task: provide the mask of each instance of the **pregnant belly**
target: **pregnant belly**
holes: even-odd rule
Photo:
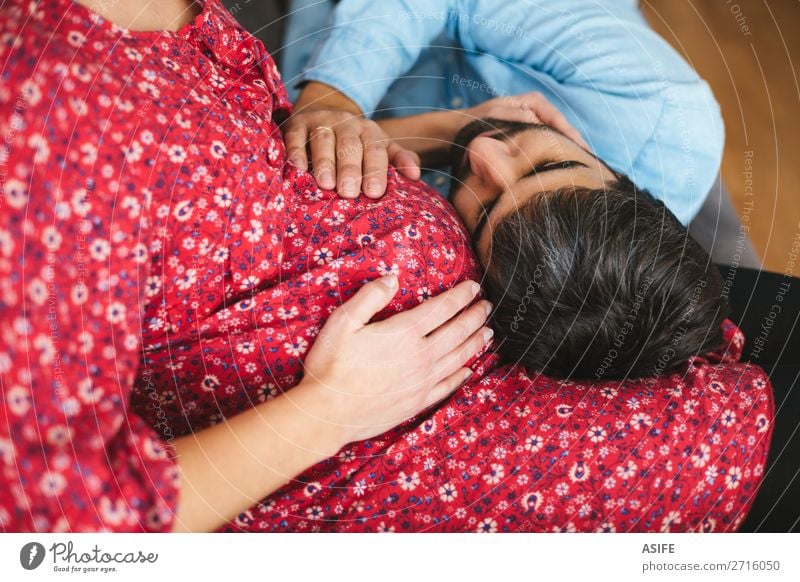
[[[146,307],[143,361],[133,399],[134,409],[168,438],[205,428],[292,388],[302,377],[302,360],[329,314],[366,282],[391,272],[398,276],[401,288],[395,299],[377,318],[412,307],[465,279],[479,276],[465,231],[448,204],[421,182],[407,181],[390,170],[388,193],[380,200],[341,200],[332,193],[319,190],[310,174],[289,169],[281,188],[269,194],[239,195],[239,210],[232,218],[219,213],[217,221],[172,221],[155,273],[160,273],[152,284],[159,289]]]

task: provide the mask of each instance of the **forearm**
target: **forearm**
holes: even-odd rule
[[[305,380],[288,393],[266,402],[213,427],[177,440],[175,446],[181,478],[181,487],[174,531],[213,531],[278,489],[288,481],[313,465],[335,454],[347,441],[342,429],[326,419],[325,407],[320,400],[320,392]]]
[[[407,117],[394,118],[377,121],[378,125],[395,141],[400,145],[416,153],[419,157],[423,167],[437,167],[447,164],[449,160],[450,147],[459,129],[472,119],[463,111],[436,111]]]

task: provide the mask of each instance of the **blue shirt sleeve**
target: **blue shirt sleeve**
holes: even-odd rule
[[[353,100],[367,114],[372,112],[395,79],[408,71],[417,59],[420,53],[446,27],[448,20],[455,17],[460,0],[344,0],[335,9],[330,26],[317,46],[305,71],[298,81],[318,81],[333,86]]]

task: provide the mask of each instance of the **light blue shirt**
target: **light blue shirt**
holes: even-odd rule
[[[493,97],[540,90],[582,134],[596,155],[665,202],[683,224],[688,224],[700,208],[720,169],[724,131],[719,107],[709,87],[679,55],[646,24],[634,0],[342,0],[331,13],[330,2],[295,0],[282,59],[287,87],[312,79],[332,85],[354,100],[364,112],[375,117],[400,116],[433,110],[471,107]],[[433,184],[441,187],[443,175]]]

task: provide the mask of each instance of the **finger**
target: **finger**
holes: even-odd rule
[[[472,371],[468,368],[461,368],[437,384],[428,394],[423,407],[427,408],[443,400],[449,396],[464,384],[472,375]]]
[[[552,110],[543,110],[539,112],[539,116],[543,123],[559,131],[565,135],[570,139],[586,149],[590,148],[584,140],[580,133],[570,124],[564,115],[553,106],[548,103],[548,109],[552,108]]]
[[[421,173],[421,164],[419,156],[414,152],[406,149],[392,142],[387,150],[389,157],[389,162],[396,167],[399,172],[408,178],[414,180],[420,179]]]
[[[308,170],[308,163],[306,150],[308,133],[307,128],[304,124],[299,122],[291,124],[284,135],[287,151],[287,156],[289,163],[302,170]]]
[[[527,95],[523,101],[534,110],[543,123],[556,129],[586,149],[589,147],[583,139],[580,133],[569,122],[560,110],[542,95],[537,93]]]
[[[398,290],[398,280],[394,275],[388,275],[372,281],[363,286],[354,296],[334,311],[330,318],[334,325],[342,325],[352,329],[359,329],[367,324],[374,315],[388,305]]]
[[[440,358],[431,372],[431,376],[433,380],[440,378],[447,377],[465,365],[471,359],[479,353],[491,340],[494,334],[493,330],[488,327],[482,327],[471,335],[463,342],[449,351],[444,357]]]
[[[456,286],[410,310],[398,314],[379,324],[384,326],[393,325],[400,326],[406,334],[412,331],[416,337],[422,337],[427,335],[449,320],[470,303],[480,290],[479,284],[473,281],[464,281]]]
[[[489,117],[503,120],[514,121],[529,123],[537,123],[541,122],[534,111],[529,106],[521,104],[514,105],[496,105],[487,111]]]
[[[380,198],[386,192],[387,170],[389,162],[389,156],[387,150],[388,140],[382,132],[365,132],[362,137],[364,143],[363,172],[364,172],[365,184],[364,192],[366,196],[373,199]]]
[[[343,125],[337,129],[337,144],[336,148],[337,168],[337,191],[342,198],[357,198],[361,189],[361,180],[362,158],[364,146],[358,132],[354,128]]]
[[[310,136],[310,143],[313,171],[315,177],[318,183],[321,188],[330,190],[336,188],[335,175],[335,156],[336,138],[333,129],[325,126],[321,126],[312,130]]]
[[[436,360],[450,353],[464,342],[477,330],[482,326],[487,319],[491,311],[491,304],[487,301],[480,301],[446,323],[429,335],[426,339],[426,348]]]

